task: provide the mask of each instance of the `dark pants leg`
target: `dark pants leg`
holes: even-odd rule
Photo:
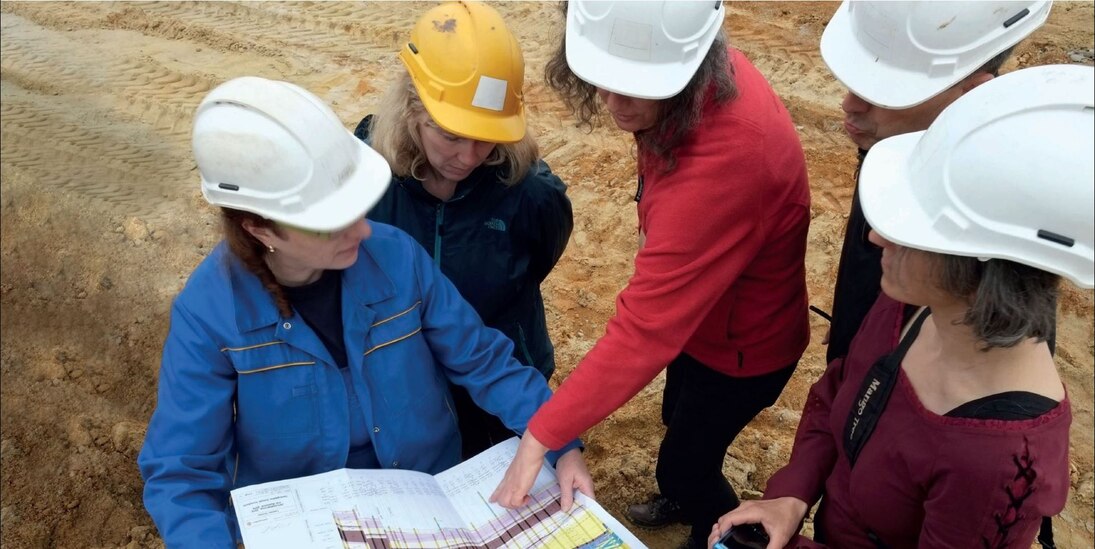
[[[480,408],[472,399],[467,391],[462,387],[450,384],[450,389],[453,399],[458,420],[458,425],[462,441],[462,459],[466,460],[494,445],[508,439],[519,435],[506,427],[498,418]]]
[[[735,492],[721,472],[727,449],[741,430],[763,409],[774,404],[793,372],[797,363],[770,374],[747,378],[733,378],[714,371],[683,353],[668,366],[662,414],[667,430],[660,448],[656,472],[659,488],[663,495],[680,504],[685,521],[692,526],[692,539],[704,547],[711,528],[721,515],[735,508],[739,502]]]

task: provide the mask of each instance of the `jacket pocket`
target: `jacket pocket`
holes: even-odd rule
[[[389,352],[395,352],[397,356],[404,351],[401,344],[413,339],[421,333],[421,301],[417,301],[407,307],[379,318],[370,326],[365,338],[364,354],[367,358],[374,353],[382,351]],[[395,348],[387,349],[394,346]]]
[[[281,342],[271,342],[264,345],[225,350],[237,373],[237,406],[236,427],[238,432],[247,437],[258,435],[271,437],[290,436],[314,432],[318,425],[318,388],[316,378],[316,359]]]
[[[437,425],[439,421],[446,421],[449,412],[442,400],[446,393],[443,374],[439,368],[434,352],[422,331],[421,303],[412,303],[378,314],[378,319],[371,326],[364,340],[363,374],[372,391],[372,402],[367,404],[373,408],[375,421],[390,421],[398,415],[410,415],[423,425]]]

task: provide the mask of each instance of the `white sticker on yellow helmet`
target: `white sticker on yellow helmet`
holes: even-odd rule
[[[472,102],[472,106],[497,111],[503,111],[508,83],[506,80],[498,79],[483,75],[480,77]]]

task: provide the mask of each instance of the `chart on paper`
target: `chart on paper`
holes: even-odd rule
[[[383,517],[359,515],[357,510],[334,511],[333,516],[343,547],[350,549],[381,548],[481,548],[593,548],[602,549],[643,547],[636,543],[628,543],[616,532],[609,528],[599,516],[588,508],[588,502],[576,502],[568,513],[561,510],[558,485],[532,495],[532,504],[519,510],[502,512],[496,517],[479,525],[470,524],[465,528],[443,528],[439,522],[434,529],[422,528],[400,529],[387,526]]]
[[[435,476],[411,471],[343,469],[312,476],[246,487],[231,492],[246,546],[250,549],[308,548],[327,549],[401,548],[599,548],[642,548],[646,547],[593,500],[579,493],[569,511],[562,511],[560,489],[553,470],[545,463],[530,493],[530,504],[514,511],[488,502],[489,495],[500,481],[516,449],[518,439],[512,439]]]

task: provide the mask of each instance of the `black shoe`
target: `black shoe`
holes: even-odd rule
[[[671,524],[681,522],[682,514],[680,505],[660,495],[656,495],[648,502],[630,505],[627,510],[626,515],[629,520],[636,525],[644,528],[655,529],[664,527]]]

